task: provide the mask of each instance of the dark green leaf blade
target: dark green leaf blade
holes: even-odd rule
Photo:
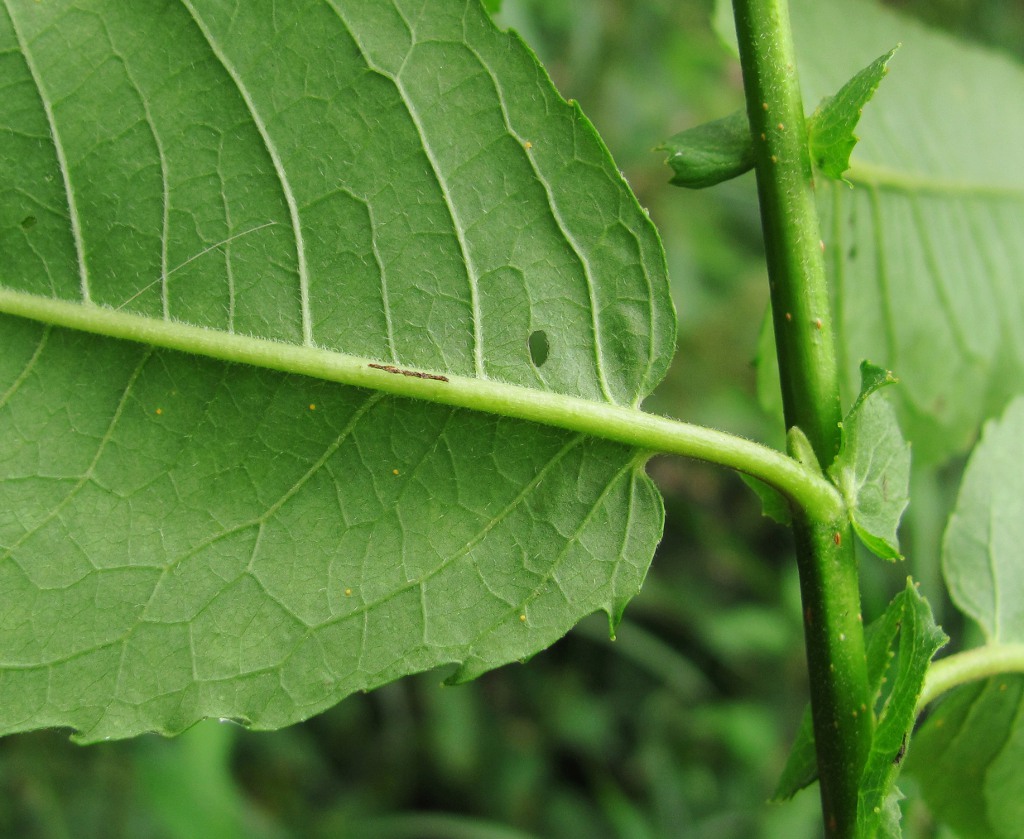
[[[688,129],[673,136],[656,148],[670,153],[666,161],[674,172],[671,183],[678,186],[695,189],[706,188],[742,175],[753,168],[754,157],[749,125],[745,111],[741,110],[726,117]]]
[[[792,512],[789,504],[783,496],[769,485],[750,476],[740,473],[740,477],[760,499],[762,506],[762,514],[783,525],[789,525],[792,520]]]
[[[953,828],[962,839],[1021,839],[1024,822],[1024,774],[1021,769],[1024,752],[1024,675],[1002,676],[962,686],[945,697],[931,713],[915,736],[905,769],[920,785],[923,797],[934,814]]]
[[[884,559],[900,559],[897,528],[908,501],[910,466],[910,445],[902,438],[895,412],[878,388],[895,381],[891,374],[866,362],[862,367],[863,382],[860,396],[843,422],[841,451],[827,471],[848,502],[853,526],[858,536],[873,553]]]
[[[865,106],[871,99],[888,70],[888,64],[898,46],[880,57],[859,72],[834,95],[823,100],[808,121],[808,139],[812,161],[817,168],[830,178],[843,181],[843,175],[850,165],[850,156],[859,139],[854,133]]]
[[[812,716],[809,704],[805,709],[797,734],[776,788],[770,800],[777,802],[786,801],[818,779],[818,772]]]

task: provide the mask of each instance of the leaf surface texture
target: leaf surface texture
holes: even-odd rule
[[[0,15],[1,122],[8,137],[0,171],[0,289],[175,324],[264,340],[270,346],[319,348],[389,367],[460,375],[627,406],[638,404],[665,372],[675,341],[661,244],[587,120],[560,97],[519,39],[496,30],[476,2],[312,1],[281,6],[267,2],[39,3],[9,0]],[[614,620],[640,585],[661,531],[662,506],[635,450],[521,422],[92,335],[0,315],[0,650],[0,731],[69,725],[86,740],[181,730],[203,716],[230,717],[266,729],[303,719],[344,697],[414,672],[451,664],[458,680],[544,649],[590,611],[605,609]],[[536,364],[529,348],[543,343],[548,352]]]

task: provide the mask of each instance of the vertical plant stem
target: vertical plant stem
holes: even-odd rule
[[[808,439],[820,465],[829,466],[839,448],[841,412],[835,345],[803,109],[786,0],[733,0],[748,114],[751,127],[787,429],[797,425]],[[828,837],[854,837],[858,787],[870,744],[873,722],[867,677],[854,539],[847,517],[829,521],[812,521],[798,513],[794,525],[803,604],[811,699],[824,819]]]

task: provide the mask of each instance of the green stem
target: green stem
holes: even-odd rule
[[[812,173],[786,0],[734,0],[736,26],[755,158],[786,424],[802,429],[822,466],[830,464],[839,450],[841,413],[837,362]],[[858,787],[872,737],[871,699],[868,688],[853,533],[845,516],[825,519],[810,514],[794,522],[804,613],[812,710],[826,830],[830,838],[854,836]]]
[[[53,299],[0,288],[0,312],[33,319],[44,323],[206,356],[224,361],[248,364],[383,391],[397,395],[532,421],[619,442],[649,452],[673,453],[723,465],[750,475],[776,488],[798,508],[817,518],[837,517],[846,509],[837,489],[817,471],[769,447],[723,432],[645,413],[638,410],[495,381],[447,374],[439,378],[421,378],[370,366],[373,360],[320,349],[218,331],[96,306]]]
[[[1006,673],[1024,673],[1024,644],[992,644],[951,655],[933,662],[928,669],[920,698],[917,705],[917,714],[921,713],[927,705],[944,693],[966,683]]]

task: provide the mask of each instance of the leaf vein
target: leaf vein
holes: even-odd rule
[[[297,201],[278,149],[253,97],[238,71],[218,44],[212,33],[196,11],[191,0],[180,0],[195,22],[215,57],[227,73],[242,99],[259,133],[265,148],[271,160],[288,209],[295,244],[298,276],[303,345],[314,346],[310,305],[309,274],[304,237]]]

